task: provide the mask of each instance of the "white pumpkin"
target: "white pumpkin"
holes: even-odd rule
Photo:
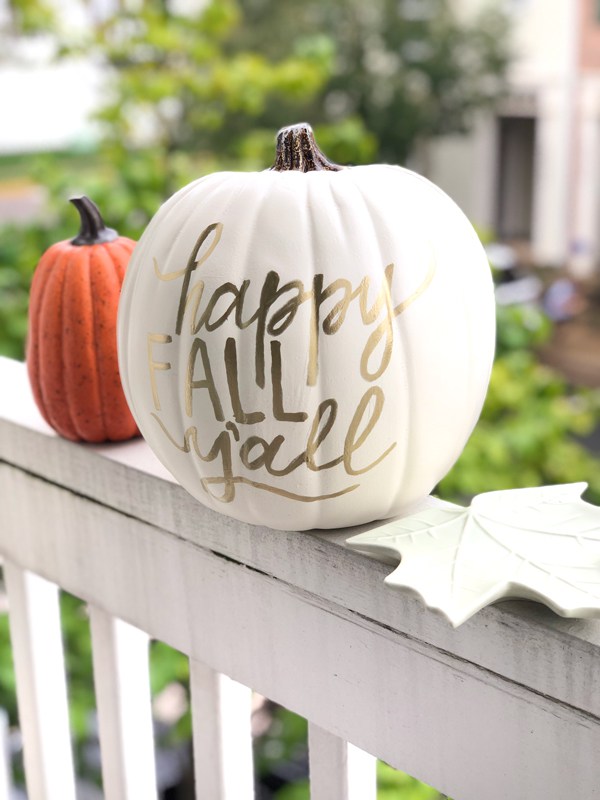
[[[274,168],[258,173],[213,173],[183,188],[158,210],[133,253],[122,292],[118,329],[120,365],[125,392],[140,430],[162,462],[191,494],[208,506],[241,520],[281,529],[339,528],[397,515],[427,495],[457,459],[479,416],[489,379],[495,339],[493,288],[487,259],[472,227],[457,206],[437,187],[411,171],[387,164],[344,168],[329,163],[316,146],[309,126],[303,124],[280,131]]]

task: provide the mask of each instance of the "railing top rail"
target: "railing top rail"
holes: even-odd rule
[[[425,609],[419,599],[403,592],[393,592],[382,583],[391,566],[344,548],[344,540],[361,529],[304,533],[275,531],[241,523],[202,506],[171,478],[142,439],[115,445],[79,445],[59,438],[41,419],[32,398],[24,364],[0,358],[0,462],[134,519],[195,546],[225,557],[329,603],[337,604],[358,620],[366,620],[430,650],[433,659],[438,652],[459,662],[469,662],[481,670],[600,718],[600,621],[561,619],[541,605],[523,601],[508,601],[484,610],[454,631],[442,617]]]

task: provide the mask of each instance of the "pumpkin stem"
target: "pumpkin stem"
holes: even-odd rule
[[[283,128],[278,132],[277,139],[275,163],[271,169],[277,171],[288,171],[293,170],[305,172],[325,170],[332,171],[341,171],[343,167],[329,161],[317,146],[311,126],[307,123],[301,123]]]
[[[99,210],[95,204],[86,196],[75,197],[70,198],[70,202],[76,207],[80,215],[81,223],[79,234],[69,241],[74,245],[89,245],[107,243],[115,240],[118,236],[117,231],[106,227]]]

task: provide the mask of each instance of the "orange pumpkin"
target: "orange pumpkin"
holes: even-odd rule
[[[116,329],[118,303],[125,270],[136,242],[106,227],[96,205],[84,196],[71,199],[81,216],[81,230],[75,238],[54,244],[43,255],[34,274],[30,295],[27,366],[35,400],[45,420],[62,436],[71,440],[93,442],[125,440],[137,435],[138,431],[124,397],[118,367]]]

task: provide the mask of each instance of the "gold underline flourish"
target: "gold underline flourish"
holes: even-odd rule
[[[206,488],[204,484],[229,483],[245,484],[257,489],[273,493],[289,499],[307,503],[331,499],[344,495],[358,488],[360,484],[354,484],[350,486],[333,493],[315,496],[306,496],[298,494],[263,483],[252,480],[242,476],[234,476],[230,478],[205,478],[201,479],[201,483],[210,496],[218,500]]]

